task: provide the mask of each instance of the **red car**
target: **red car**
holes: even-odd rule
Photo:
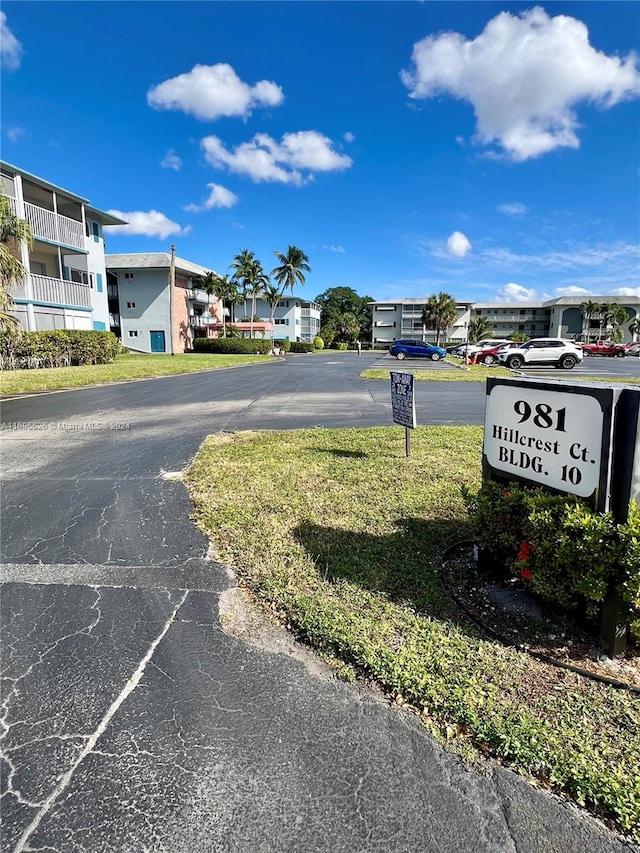
[[[596,355],[623,357],[626,356],[628,346],[623,344],[619,344],[609,341],[600,340],[593,342],[580,344],[585,357]]]
[[[497,353],[501,350],[519,346],[520,342],[513,342],[505,344],[504,342],[498,346],[484,349],[474,355],[476,363],[483,363],[487,365],[495,364],[498,360]]]

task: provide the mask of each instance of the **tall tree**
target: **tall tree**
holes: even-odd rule
[[[32,245],[32,233],[30,223],[18,217],[6,196],[0,196],[0,328],[14,334],[19,330],[18,320],[9,312],[13,304],[13,299],[10,292],[11,288],[24,282],[28,272],[20,259],[20,252],[22,244]]]
[[[491,323],[487,317],[482,315],[474,315],[470,320],[468,330],[468,342],[474,344],[478,341],[493,334],[493,328]]]
[[[444,292],[440,292],[436,295],[430,296],[422,313],[422,322],[424,327],[430,329],[435,329],[436,333],[436,344],[439,345],[441,333],[454,323],[458,316],[457,304],[452,296]]]
[[[197,281],[198,285],[210,295],[214,295],[220,300],[222,307],[223,333],[223,337],[226,337],[226,312],[225,303],[230,303],[231,322],[235,320],[233,310],[238,293],[238,289],[237,284],[226,275],[221,275],[214,272],[208,272],[205,276],[200,277]]]
[[[583,333],[582,337],[588,342],[590,333],[591,321],[594,316],[600,312],[600,304],[587,299],[579,305],[579,309],[582,313],[583,319]]]
[[[341,286],[328,289],[316,297],[315,301],[321,306],[321,336],[328,343],[335,338],[344,339],[342,332],[342,319],[348,312],[356,317],[358,324],[358,337],[363,340],[371,340],[371,330],[372,314],[371,307],[372,297],[360,295],[350,287]]]
[[[280,293],[279,287],[269,280],[268,280],[263,289],[263,297],[269,306],[270,310],[270,323],[273,328],[274,325],[274,315],[280,299],[281,294]]]
[[[616,342],[620,342],[623,338],[622,325],[628,321],[629,316],[624,307],[616,303],[612,303],[607,305],[604,313],[605,327],[611,327],[611,339]]]
[[[636,339],[636,335],[640,334],[640,317],[636,316],[629,325],[629,330],[632,336],[633,342]]]
[[[289,245],[288,249],[286,253],[275,251],[274,253],[280,265],[274,268],[270,274],[275,281],[278,289],[277,294],[277,300],[281,299],[284,293],[288,288],[292,295],[296,284],[304,285],[306,278],[304,273],[311,271],[308,257],[302,250],[295,246]]]
[[[268,277],[265,273],[260,262],[251,251],[244,249],[234,257],[230,268],[234,270],[232,278],[242,288],[245,304],[247,297],[251,297],[250,333],[253,338],[253,325],[256,307],[256,298],[269,281]]]
[[[347,342],[352,342],[359,338],[359,334],[360,326],[357,317],[351,312],[345,312],[342,316],[340,330]]]

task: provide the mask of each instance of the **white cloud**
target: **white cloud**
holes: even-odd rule
[[[447,247],[449,254],[458,257],[464,257],[471,249],[471,244],[467,237],[462,232],[454,231],[447,240]]]
[[[26,131],[23,127],[13,127],[6,130],[6,134],[10,141],[14,143],[18,141],[21,137],[25,135]]]
[[[620,287],[611,291],[611,295],[624,296],[631,296],[640,297],[640,287]]]
[[[336,253],[344,254],[345,253],[345,249],[340,245],[323,245],[322,248],[330,251]]]
[[[332,140],[315,131],[303,131],[285,134],[279,143],[267,134],[256,134],[251,141],[240,144],[232,151],[227,149],[217,136],[207,136],[200,143],[209,164],[218,168],[226,167],[232,172],[248,175],[254,182],[271,181],[299,185],[312,180],[312,175],[303,176],[300,170],[320,172],[346,169],[352,165],[352,160],[348,156],[339,154],[334,150]]]
[[[200,205],[191,204],[183,208],[187,211],[194,212],[199,212],[216,208],[229,208],[234,206],[238,201],[238,196],[226,188],[218,184],[208,182],[207,186],[210,190],[208,198]]]
[[[182,235],[186,234],[190,229],[184,228],[172,221],[161,212],[154,210],[146,212],[141,211],[123,212],[112,209],[107,212],[124,220],[129,224],[109,227],[109,233],[117,233],[125,235],[145,235],[151,237],[165,238],[173,234]]]
[[[527,209],[525,205],[516,201],[515,203],[509,203],[503,204],[498,206],[498,211],[506,215],[511,216],[522,216],[527,213]]]
[[[427,37],[414,45],[412,71],[402,71],[401,77],[414,99],[430,98],[443,93],[469,101],[474,108],[477,124],[477,141],[487,146],[495,142],[510,159],[520,161],[539,156],[560,147],[578,148],[576,105],[589,101],[604,109],[640,94],[640,77],[634,53],[623,59],[597,51],[590,45],[587,27],[580,21],[565,14],[550,18],[542,8],[536,7],[517,16],[504,12],[491,19],[477,39],[468,40],[455,31]]]
[[[354,141],[355,140],[355,136],[352,132],[348,131],[343,135],[344,140],[348,143],[350,143]]]
[[[159,164],[164,168],[169,168],[178,171],[182,168],[183,162],[181,158],[177,155],[173,149],[169,149]]]
[[[282,89],[273,82],[262,80],[252,86],[241,80],[230,65],[223,63],[213,65],[196,65],[191,71],[165,81],[148,90],[147,99],[148,105],[156,109],[177,110],[190,114],[201,120],[213,120],[225,116],[247,117],[255,107],[279,106],[284,99]]]
[[[20,66],[23,46],[13,34],[6,23],[7,20],[5,12],[0,12],[0,65],[10,71],[16,70]]]
[[[590,295],[590,291],[582,287],[571,285],[568,286],[560,287],[554,289],[553,294],[554,297],[572,296],[585,296]]]
[[[535,301],[537,295],[535,289],[528,289],[515,283],[509,283],[497,291],[496,296],[496,301],[517,302],[526,302]]]

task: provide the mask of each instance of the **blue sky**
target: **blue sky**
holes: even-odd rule
[[[108,252],[167,251],[174,241],[179,256],[224,273],[241,248],[253,250],[268,272],[276,263],[273,253],[296,244],[308,254],[312,270],[300,294],[311,299],[329,287],[345,285],[374,298],[421,297],[444,289],[459,299],[520,301],[572,294],[639,294],[640,77],[638,47],[640,5],[633,2],[546,3],[541,5],[485,2],[227,2],[9,2],[2,6],[2,158],[90,199],[99,208],[120,212],[131,223],[125,230],[107,229]]]

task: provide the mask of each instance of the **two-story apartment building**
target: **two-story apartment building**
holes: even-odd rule
[[[607,335],[606,312],[596,312],[591,318],[585,319],[579,305],[587,299],[598,304],[617,304],[625,309],[628,319],[622,326],[623,339],[626,343],[635,339],[630,329],[632,322],[640,317],[640,298],[633,296],[602,296],[558,298],[539,302],[515,303],[458,302],[458,319],[447,331],[447,340],[466,341],[470,319],[475,316],[486,317],[495,338],[507,338],[517,333],[525,334],[531,338],[548,336],[575,339]],[[416,338],[427,341],[435,340],[435,331],[423,327],[421,314],[427,302],[426,298],[412,298],[372,303],[372,346],[377,347],[387,347],[397,338]]]
[[[68,329],[109,330],[103,226],[126,224],[120,219],[91,206],[88,200],[8,163],[0,161],[1,191],[18,217],[27,220],[32,227],[33,247],[19,246],[20,259],[28,273],[24,281],[10,290],[14,301],[12,311],[25,331]]]
[[[210,271],[200,265],[178,257],[174,259],[175,282],[172,301],[170,295],[171,254],[167,253],[132,253],[128,254],[108,254],[106,258],[110,329],[121,337],[123,344],[130,349],[145,352],[166,352],[181,353],[192,347],[193,338],[200,334],[206,336],[208,328],[222,321],[222,307],[218,299],[198,287],[198,280]]]

